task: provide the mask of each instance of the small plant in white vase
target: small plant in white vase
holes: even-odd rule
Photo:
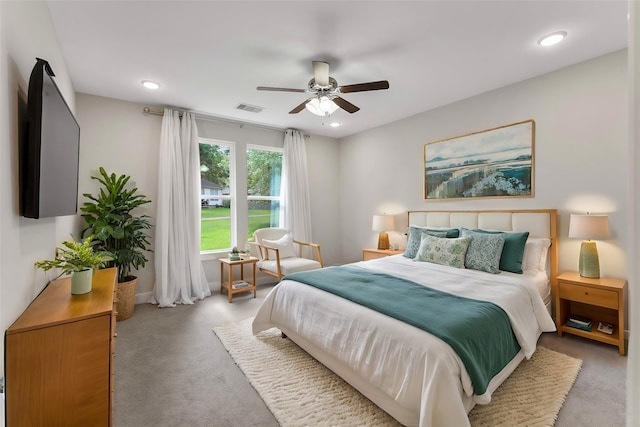
[[[63,275],[71,275],[71,294],[84,294],[91,291],[92,276],[94,269],[103,268],[107,262],[113,259],[112,255],[108,252],[102,251],[95,251],[91,244],[92,237],[87,238],[83,243],[78,242],[72,237],[71,241],[66,241],[62,242],[63,248],[58,247],[56,257],[52,260],[36,261],[35,267],[47,271],[53,269],[61,269],[59,277]]]

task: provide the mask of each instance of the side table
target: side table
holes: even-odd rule
[[[556,323],[558,336],[568,333],[617,346],[620,355],[625,355],[625,308],[624,304],[627,285],[627,280],[607,277],[597,278],[588,278],[582,277],[576,272],[564,272],[557,277],[557,290],[555,298],[556,306]],[[568,326],[566,322],[573,313],[593,320],[593,325],[590,330],[584,330]],[[610,335],[596,330],[600,321],[612,324],[614,328]]]
[[[363,249],[363,259],[364,261],[399,254],[406,252],[403,250],[389,250],[369,249]]]
[[[223,289],[227,289],[228,299],[229,303],[232,303],[232,299],[234,294],[251,291],[254,293],[254,298],[256,298],[256,264],[259,258],[255,257],[249,257],[249,258],[231,261],[229,258],[219,258],[220,264],[221,293]],[[244,279],[244,265],[252,264],[253,278],[251,281]],[[233,281],[233,266],[240,266],[240,280]],[[225,264],[227,266],[228,278],[225,282],[224,277]]]

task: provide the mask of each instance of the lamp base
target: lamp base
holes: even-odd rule
[[[389,249],[390,245],[389,242],[388,233],[383,231],[379,233],[378,245],[378,249],[381,250],[385,250]]]
[[[581,245],[579,261],[579,272],[580,276],[590,278],[600,278],[599,259],[596,243],[595,241],[583,241]]]

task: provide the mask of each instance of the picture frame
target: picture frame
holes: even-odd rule
[[[534,197],[534,164],[535,122],[531,119],[515,123],[451,138],[426,143],[423,147],[424,169],[424,181],[423,192],[425,200],[439,200],[518,197]]]

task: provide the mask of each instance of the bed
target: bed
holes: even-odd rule
[[[489,403],[493,392],[515,369],[522,360],[532,356],[541,333],[556,330],[550,314],[550,290],[557,272],[557,214],[555,210],[514,210],[508,211],[409,211],[407,219],[409,240],[404,254],[287,276],[270,292],[254,319],[253,334],[275,327],[404,425],[426,427],[469,425],[467,413],[476,405]],[[471,245],[470,241],[483,242],[500,242],[501,236],[523,242],[520,273],[502,270],[502,261],[511,261],[513,245],[507,247],[504,240],[499,255],[499,271],[479,271],[474,268],[457,268],[435,261],[420,262],[412,258],[425,256],[436,245]],[[500,318],[482,319],[476,316],[476,310],[484,316],[489,311]],[[435,312],[435,318],[417,319],[422,312]],[[445,234],[457,228],[461,235],[452,238]],[[468,346],[473,347],[482,354],[469,355]],[[467,344],[469,337],[480,343]],[[476,360],[481,360],[491,366],[484,367]],[[416,232],[420,243],[415,247]]]

